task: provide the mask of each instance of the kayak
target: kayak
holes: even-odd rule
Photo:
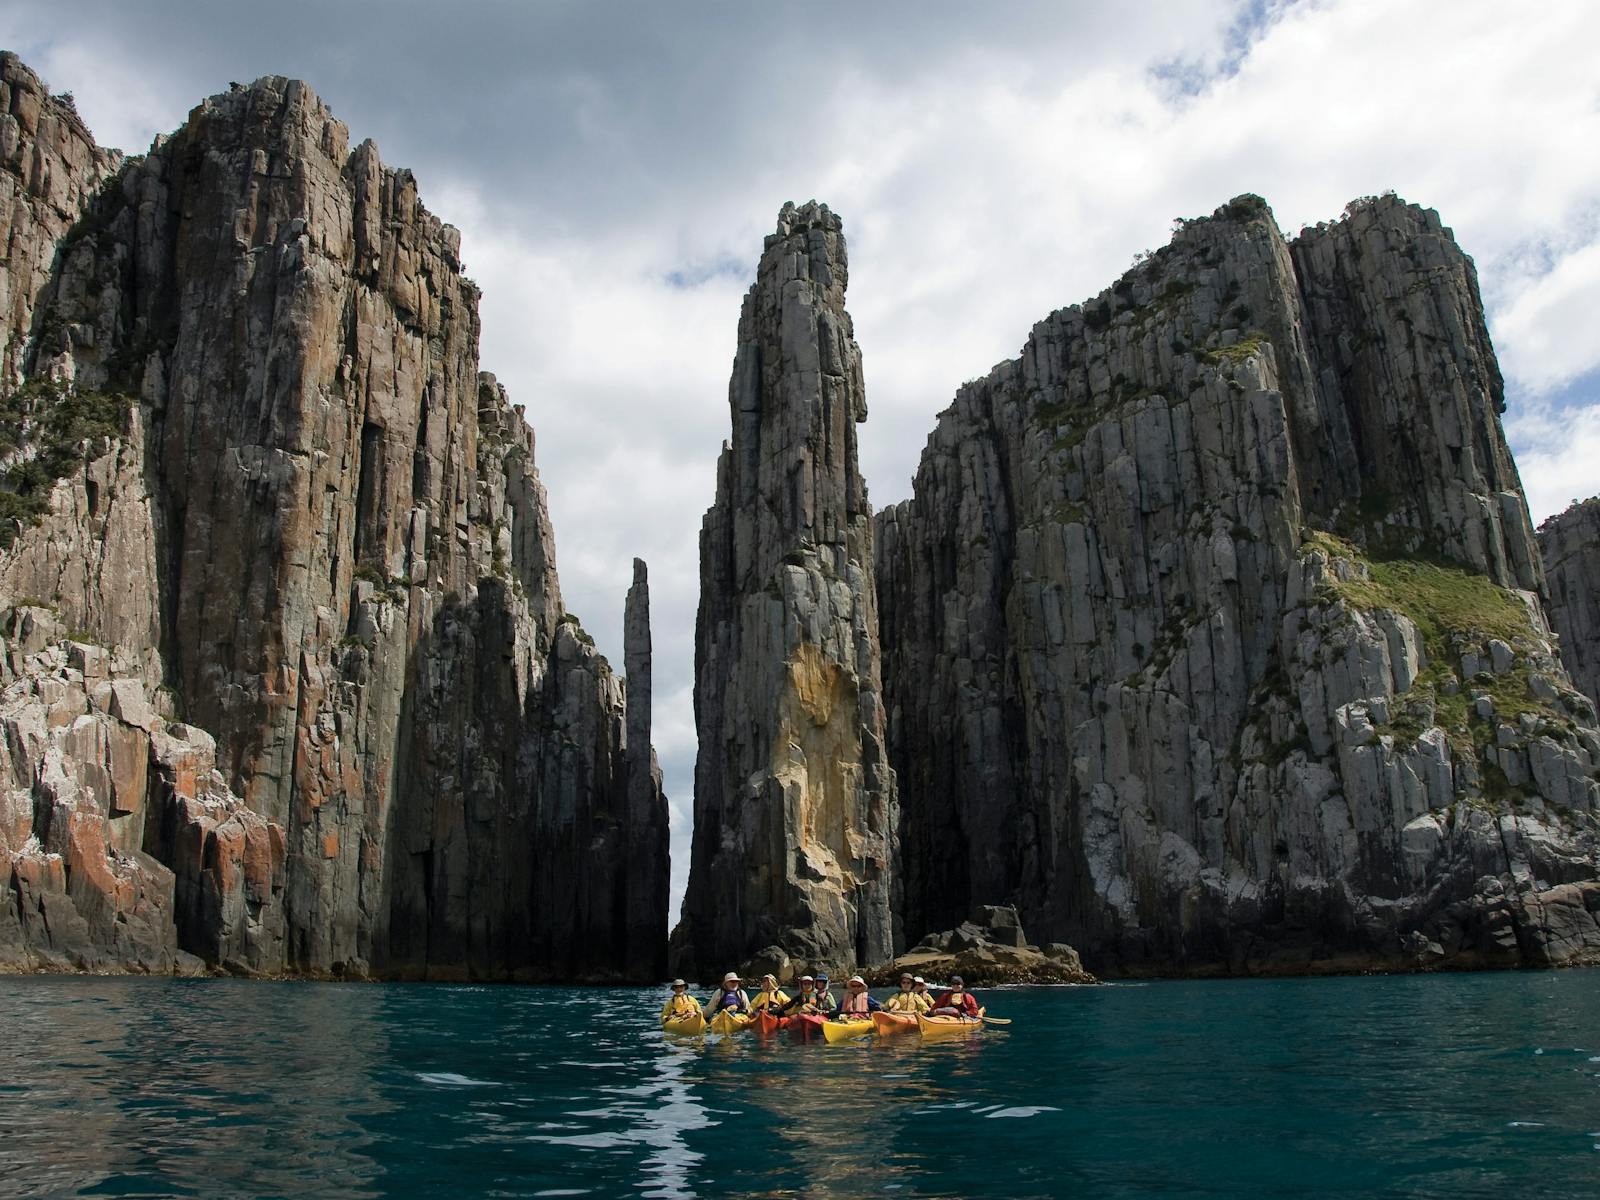
[[[824,1021],[822,1027],[827,1041],[831,1044],[858,1038],[871,1034],[874,1028],[874,1023],[869,1017],[856,1020],[840,1021]]]
[[[923,1038],[957,1035],[983,1029],[982,1015],[984,1010],[980,1009],[979,1017],[975,1018],[954,1016],[933,1016],[918,1014],[918,1025]]]
[[[788,1017],[780,1017],[770,1012],[763,1011],[756,1014],[753,1025],[759,1036],[766,1037],[772,1036],[781,1030],[789,1027],[793,1019]]]
[[[750,1024],[752,1019],[749,1014],[725,1009],[717,1013],[710,1021],[710,1028],[712,1032],[723,1035],[728,1035],[742,1031]]]
[[[819,1014],[798,1014],[790,1019],[791,1023],[789,1029],[808,1041],[815,1033],[820,1032],[826,1022],[824,1017]]]
[[[882,1010],[872,1013],[872,1019],[878,1036],[886,1036],[918,1030],[918,1014],[914,1012],[906,1013]]]
[[[663,1018],[661,1022],[663,1030],[666,1034],[684,1036],[695,1036],[703,1033],[706,1027],[705,1019],[702,1013],[697,1012],[677,1017]]]

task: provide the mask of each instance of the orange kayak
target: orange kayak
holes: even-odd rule
[[[769,1037],[786,1028],[791,1024],[792,1018],[784,1017],[779,1017],[767,1011],[761,1011],[755,1015],[753,1026],[759,1036]]]
[[[885,1036],[918,1030],[918,1014],[878,1010],[871,1015],[878,1036]]]

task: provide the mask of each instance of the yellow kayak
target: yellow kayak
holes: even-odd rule
[[[723,1035],[731,1034],[742,1031],[751,1023],[752,1017],[748,1014],[735,1012],[731,1010],[721,1010],[710,1020],[710,1028],[712,1032]]]
[[[984,1010],[980,1009],[979,1016],[975,1018],[952,1016],[931,1016],[923,1014],[918,1015],[918,1025],[923,1038],[949,1036],[970,1033],[983,1028],[982,1016]]]
[[[830,1044],[858,1038],[873,1033],[874,1023],[869,1017],[850,1021],[824,1021],[822,1026],[825,1037]]]
[[[871,1015],[878,1036],[888,1036],[900,1033],[915,1031],[918,1029],[918,1014],[913,1012],[902,1013],[880,1010]]]
[[[702,1034],[707,1026],[702,1012],[695,1012],[687,1015],[663,1018],[661,1023],[664,1032],[671,1035],[692,1036]]]

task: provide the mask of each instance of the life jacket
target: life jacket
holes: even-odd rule
[[[864,989],[859,993],[847,993],[841,1007],[842,1012],[854,1015],[866,1014],[871,1011],[869,993]]]
[[[809,992],[801,990],[784,1005],[786,1011],[799,1011],[804,1005],[818,1005],[817,992],[813,989]]]
[[[751,1002],[753,1008],[763,1010],[775,1005],[781,1007],[787,1006],[790,1002],[790,997],[780,989],[763,990],[756,995]]]
[[[954,1008],[960,1013],[967,1016],[974,1016],[978,1008],[976,998],[964,990],[958,991],[952,990],[941,996],[935,1007],[949,1007]]]
[[[898,991],[889,997],[884,1003],[884,1007],[890,1012],[912,1013],[926,1011],[927,1004],[915,991]]]
[[[811,1002],[823,1011],[831,1011],[839,1006],[831,991],[823,991],[819,990],[813,994]]]
[[[663,1016],[687,1016],[701,1011],[701,1007],[698,1001],[690,994],[671,994],[663,1010]]]
[[[714,1006],[719,1009],[733,1009],[737,1011],[747,1010],[749,1006],[749,999],[742,989],[720,989],[713,1000]]]

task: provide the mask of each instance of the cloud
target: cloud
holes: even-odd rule
[[[1544,275],[1528,282],[1505,303],[1496,316],[1493,327],[1503,370],[1529,392],[1539,394],[1560,387],[1600,365],[1600,330],[1596,327],[1600,308],[1600,239],[1559,257]]]
[[[1594,489],[1600,343],[1590,332],[1600,290],[1600,91],[1590,49],[1600,42],[1600,5],[1560,0],[1511,13],[1501,0],[1458,0],[1444,19],[1429,0],[1254,0],[1250,3],[955,3],[647,6],[618,13],[608,4],[455,4],[447,20],[422,0],[281,1],[272,19],[199,0],[133,6],[111,0],[14,0],[0,16],[0,36],[61,88],[73,88],[90,127],[135,149],[228,81],[276,71],[309,79],[359,137],[375,136],[388,162],[414,168],[429,206],[462,229],[467,268],[483,287],[483,361],[527,408],[551,500],[565,600],[616,661],[631,557],[650,560],[657,651],[655,733],[674,806],[675,880],[682,883],[693,765],[692,666],[699,519],[712,497],[740,299],[781,202],[826,199],[845,219],[851,258],[850,306],[864,353],[871,419],[860,431],[864,469],[876,503],[903,498],[933,422],[960,383],[1017,352],[1034,321],[1109,284],[1139,251],[1163,244],[1173,217],[1205,213],[1243,190],[1264,194],[1287,230],[1336,216],[1350,198],[1389,189],[1438,209],[1476,260],[1508,381],[1508,428],[1536,516]]]

